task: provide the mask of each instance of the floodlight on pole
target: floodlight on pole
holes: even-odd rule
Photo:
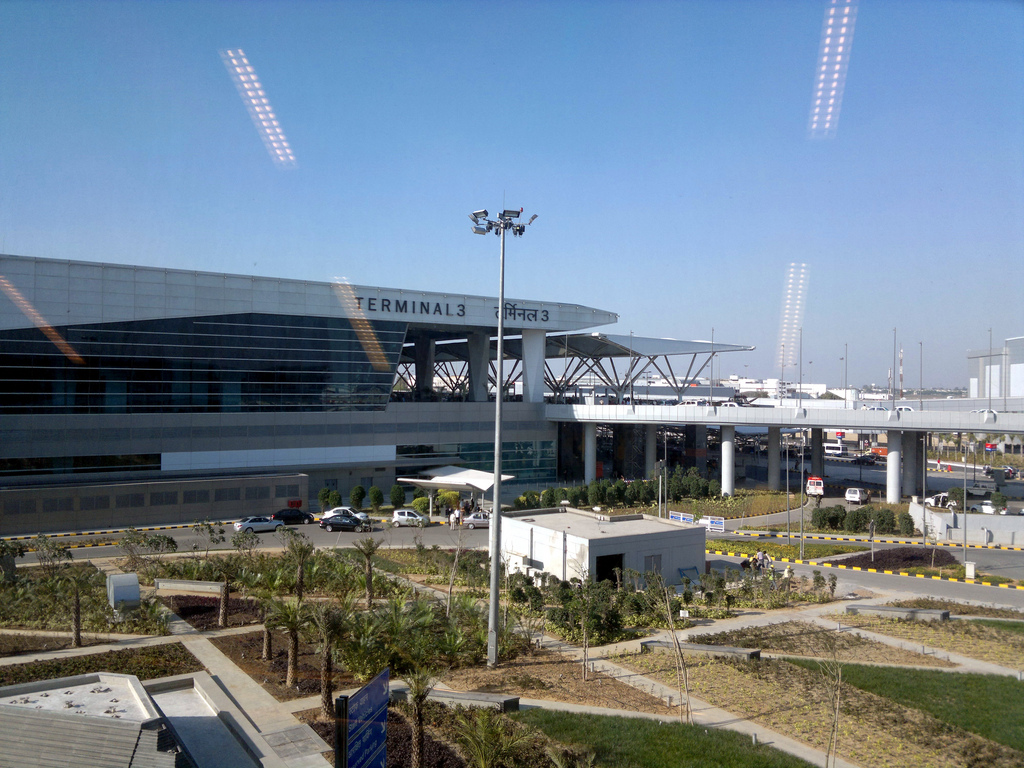
[[[492,513],[489,527],[490,581],[490,595],[488,615],[488,666],[495,666],[498,662],[498,641],[500,618],[501,536],[502,405],[504,385],[503,359],[504,353],[503,343],[505,311],[504,290],[505,235],[508,230],[515,236],[523,236],[527,225],[515,223],[524,209],[514,210],[506,209],[495,220],[487,219],[488,211],[484,209],[471,213],[470,218],[474,220],[473,233],[484,234],[491,231],[500,236],[499,282],[497,319],[496,382],[495,416],[494,467]],[[538,217],[534,215],[527,224],[531,224]],[[480,225],[481,220],[485,226]]]

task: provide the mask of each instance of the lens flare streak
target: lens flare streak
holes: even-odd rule
[[[253,67],[242,49],[228,49],[219,52],[227,70],[235,84],[241,98],[274,163],[283,168],[294,167],[297,161],[262,85],[255,72]]]
[[[390,367],[387,357],[371,324],[360,307],[351,285],[341,280],[337,280],[331,285],[351,324],[373,368],[378,371],[389,371]]]
[[[809,138],[834,138],[836,131],[848,67],[857,10],[856,0],[830,0],[825,12],[814,82],[808,125]]]
[[[39,313],[35,308],[20,292],[15,286],[0,274],[0,288],[20,311],[37,326],[58,349],[72,362],[79,365],[84,365],[85,361],[75,350]]]

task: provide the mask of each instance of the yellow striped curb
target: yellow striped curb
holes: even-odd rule
[[[919,540],[909,540],[884,538],[875,540],[876,543],[935,546],[957,548],[963,548],[963,543],[947,542],[929,542],[925,545]],[[871,541],[861,538],[816,535],[812,534],[805,534],[803,538],[822,540],[867,543]],[[989,544],[981,545],[968,543],[968,549],[980,549],[1014,551],[1024,551],[1024,547]],[[776,538],[786,538],[786,534],[771,532],[745,531],[738,530],[730,532],[736,535]]]
[[[907,572],[898,572],[823,562],[784,558],[773,558],[773,562],[781,562],[808,565],[818,567],[832,568],[881,574],[902,576],[925,579],[937,580],[967,584],[972,584],[1019,590],[1024,591],[1024,585],[996,584],[990,582],[974,579],[961,579],[939,576],[928,576],[921,574],[911,574]],[[752,553],[722,551],[705,549],[706,553],[734,557],[751,557]]]

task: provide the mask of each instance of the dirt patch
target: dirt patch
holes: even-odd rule
[[[404,715],[392,706],[388,711],[387,736],[387,768],[404,768],[412,764],[411,751],[412,735],[410,726]],[[424,733],[424,768],[465,768],[466,764],[457,751],[438,737],[428,725]],[[333,736],[334,723],[319,719],[319,710],[307,710],[295,714],[299,720],[310,725],[317,734],[329,744],[333,744]],[[321,753],[330,764],[334,765],[334,755],[333,750]]]
[[[846,685],[841,694],[839,757],[874,768],[904,768],[909,765],[931,768],[993,767],[1010,768],[1021,766],[1022,753],[976,736],[942,722],[918,710],[905,707],[879,696]],[[802,741],[824,751],[832,724],[830,707],[822,675],[779,660],[740,662],[708,659],[689,666],[690,694],[735,714]],[[675,685],[675,658],[665,651],[617,656],[615,662],[670,685]]]
[[[582,681],[582,666],[553,651],[542,650],[531,656],[521,657],[492,668],[482,667],[457,670],[446,675],[443,682],[455,690],[505,693],[527,698],[545,699],[593,706],[636,711],[665,715],[676,715],[679,707],[668,707],[662,700],[600,673],[590,673],[588,681]]]
[[[296,685],[290,688],[285,685],[287,670],[287,635],[282,632],[273,632],[273,652],[271,662],[261,660],[263,634],[261,630],[250,633],[210,638],[211,642],[254,680],[279,701],[285,701],[320,694],[320,659],[313,646],[300,641],[299,649]],[[356,687],[360,685],[348,673],[335,667],[334,684],[336,691]]]
[[[899,649],[849,633],[837,633],[805,623],[792,621],[764,626],[747,627],[723,633],[692,636],[691,641],[695,643],[753,648],[769,653],[814,658],[831,654],[832,646],[825,647],[824,637],[835,643],[835,649],[840,660],[847,663],[858,663],[944,667],[952,667],[957,665],[934,656]]]
[[[219,604],[221,598],[210,596],[182,595],[174,595],[159,598],[161,602],[177,615],[195,628],[202,631],[218,628]],[[262,622],[258,604],[254,599],[229,598],[228,626],[233,627],[249,625]]]
[[[873,561],[871,554],[867,553],[850,557],[845,557],[839,562],[848,567],[873,568],[877,570],[890,570],[894,571],[907,570],[914,568],[938,568],[959,565],[956,557],[947,550],[923,547],[897,547],[886,549],[879,549],[875,551]]]
[[[71,647],[71,638],[67,636],[60,636],[40,634],[28,634],[0,632],[0,657],[65,649]],[[108,641],[101,639],[93,639],[83,634],[82,641],[83,647],[100,644]]]
[[[914,621],[855,615],[832,615],[844,624],[959,654],[964,656],[1014,669],[1020,669],[1024,653],[1024,635],[978,624],[968,620],[934,621]]]

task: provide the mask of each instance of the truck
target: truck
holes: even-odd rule
[[[967,487],[967,494],[970,496],[979,496],[983,497],[994,492],[998,489],[996,482],[991,480],[977,480],[971,485]]]

